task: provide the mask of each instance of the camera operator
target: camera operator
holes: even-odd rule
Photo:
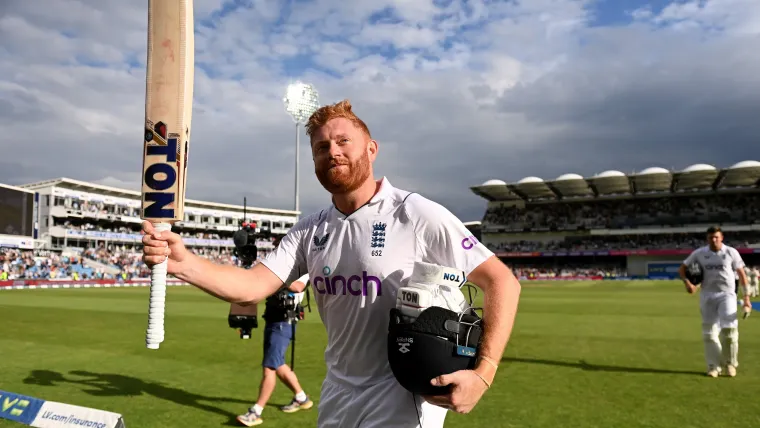
[[[267,298],[263,319],[265,320],[264,339],[263,371],[258,398],[255,404],[249,408],[248,412],[237,417],[238,421],[246,426],[254,426],[263,423],[262,413],[276,386],[277,377],[295,394],[291,403],[280,408],[283,412],[292,413],[302,409],[310,409],[313,404],[301,387],[295,373],[285,362],[287,349],[293,337],[300,311],[300,305],[309,275],[304,275],[279,292]]]

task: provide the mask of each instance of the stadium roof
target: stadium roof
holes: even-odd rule
[[[35,190],[55,186],[86,192],[91,192],[108,196],[140,198],[142,194],[138,191],[93,183],[63,177],[61,178],[52,179],[21,185],[20,187],[26,190]],[[222,209],[243,210],[243,205],[237,205],[189,199],[185,199],[185,204],[214,209]],[[272,214],[296,215],[301,213],[293,210],[272,209],[248,206],[246,208],[248,212],[252,212]]]
[[[0,183],[0,187],[12,190],[29,193],[33,195],[35,192],[28,189],[23,188],[11,185]]]
[[[608,170],[587,178],[573,173],[564,174],[553,180],[547,181],[535,176],[526,177],[514,183],[509,183],[495,179],[489,180],[480,185],[471,187],[472,192],[490,201],[527,200],[533,201],[621,195],[625,196],[659,193],[673,193],[693,191],[716,190],[734,188],[760,188],[760,161],[746,160],[721,170],[710,164],[695,164],[678,171],[674,171],[654,166],[629,175],[617,170]]]

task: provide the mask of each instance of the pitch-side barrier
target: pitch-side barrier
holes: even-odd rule
[[[6,419],[37,428],[69,428],[74,427],[97,428],[125,428],[124,418],[121,414],[85,407],[51,401],[0,390],[0,419]]]

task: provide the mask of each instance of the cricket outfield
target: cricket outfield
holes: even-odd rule
[[[493,386],[470,415],[449,414],[446,427],[626,427],[701,427],[760,426],[760,311],[740,323],[740,364],[737,377],[712,379],[704,375],[703,349],[697,295],[687,295],[678,281],[524,282],[516,327]],[[145,348],[148,300],[148,288],[9,290],[0,291],[0,358],[0,390],[121,413],[128,428],[238,426],[233,417],[245,410],[257,396],[260,375],[262,328],[254,330],[252,340],[240,340],[236,331],[227,327],[228,305],[191,287],[169,287],[166,305],[166,338],[159,351]],[[298,326],[295,369],[306,392],[318,403],[320,383],[325,373],[323,358],[326,336],[315,306]],[[287,415],[275,407],[287,403],[292,396],[280,382],[264,415],[264,427],[307,427],[316,425],[316,408]],[[22,425],[0,419],[1,428]]]

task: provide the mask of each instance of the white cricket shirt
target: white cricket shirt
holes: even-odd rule
[[[735,293],[736,270],[744,267],[744,263],[739,253],[736,249],[725,244],[722,244],[721,249],[714,253],[708,246],[704,246],[695,250],[687,257],[683,263],[688,266],[696,262],[702,267],[703,273],[702,290],[708,292],[726,292]]]
[[[493,254],[446,208],[417,194],[394,188],[384,176],[379,191],[369,202],[350,215],[344,215],[332,205],[299,221],[262,262],[287,284],[308,272],[321,319],[326,327],[328,343],[324,354],[329,380],[353,386],[369,386],[393,377],[387,358],[387,335],[390,310],[396,306],[396,291],[407,284],[416,260],[460,269],[468,274]]]

